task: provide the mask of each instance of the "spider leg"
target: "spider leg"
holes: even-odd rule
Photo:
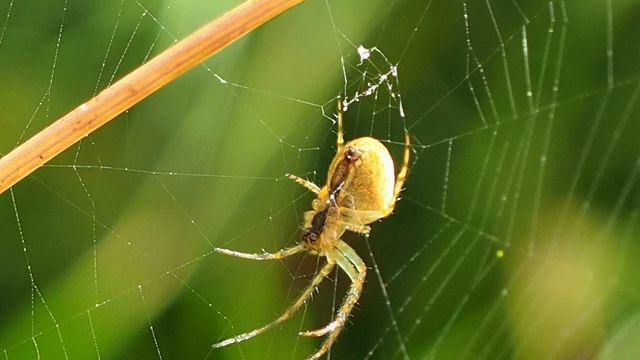
[[[309,181],[301,178],[295,175],[289,174],[285,175],[290,179],[303,186],[316,194],[319,194],[321,190],[317,185],[312,182]]]
[[[401,169],[396,178],[394,192],[393,200],[394,204],[390,206],[391,208],[390,214],[393,209],[393,207],[398,198],[406,180],[408,172],[409,163],[411,146],[410,141],[410,136],[407,131],[405,134],[405,144],[403,160],[403,164]]]
[[[352,227],[357,229],[360,226],[371,223],[379,219],[386,217],[392,213],[395,207],[395,203],[393,205],[384,209],[376,210],[359,210],[350,208],[340,207],[340,213],[344,222],[346,223],[348,227]],[[366,233],[361,231],[355,231],[357,232]]]
[[[319,336],[328,335],[318,351],[308,359],[318,359],[323,355],[328,352],[342,330],[347,319],[360,297],[365,279],[366,273],[366,266],[364,262],[351,247],[341,240],[337,241],[336,248],[326,253],[329,260],[333,259],[349,276],[352,282],[351,288],[345,298],[338,313],[333,321],[324,327],[313,331],[306,331],[299,334],[303,336]]]
[[[322,267],[322,268],[316,275],[311,282],[300,295],[294,303],[278,318],[272,322],[260,328],[236,336],[212,345],[212,348],[218,348],[243,341],[254,337],[263,333],[290,318],[294,315],[312,294],[314,290],[319,284],[332,270],[335,264],[334,262],[329,262]]]
[[[349,222],[342,222],[342,223],[346,229],[347,230],[358,233],[363,234],[369,234],[371,229],[370,226],[366,225],[357,224],[353,224]]]
[[[337,120],[338,124],[337,145],[337,153],[341,153],[342,149],[344,148],[343,125],[343,102],[341,97],[338,97],[337,102]]]
[[[357,215],[356,211],[350,208],[342,207],[338,207],[341,215],[340,224],[347,230],[358,233],[363,234],[369,234],[371,229],[365,222],[361,221]]]
[[[227,249],[214,247],[213,250],[216,252],[227,255],[237,257],[254,260],[276,260],[284,258],[305,250],[303,244],[299,244],[293,247],[281,250],[275,253],[270,253],[264,252],[260,254],[256,253],[245,253]]]

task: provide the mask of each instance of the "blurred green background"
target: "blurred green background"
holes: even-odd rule
[[[265,264],[211,253],[213,245],[246,252],[275,251],[298,241],[303,212],[309,209],[312,195],[283,176],[290,172],[322,184],[335,149],[335,97],[361,91],[390,65],[378,55],[358,67],[357,45],[379,48],[397,69],[405,119],[399,117],[398,102],[385,89],[353,106],[345,115],[346,137],[376,136],[399,158],[405,129],[411,132],[413,147],[410,175],[395,214],[374,225],[369,239],[352,233],[344,236],[370,267],[363,297],[331,352],[331,359],[460,358],[569,358],[635,359],[640,357],[639,209],[640,133],[639,3],[635,1],[396,1],[309,1],[250,34],[88,137],[0,196],[0,348],[7,359],[112,358],[304,359],[320,345],[321,339],[299,338],[296,333],[326,325],[349,285],[343,272],[325,281],[306,308],[279,328],[237,345],[211,351],[211,344],[269,323],[286,309],[324,260],[307,255]],[[0,154],[4,154],[161,50],[235,5],[234,1],[83,1],[19,2],[0,0]]]

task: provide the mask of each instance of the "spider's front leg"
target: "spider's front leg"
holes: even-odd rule
[[[301,178],[295,175],[289,174],[285,175],[290,179],[303,186],[309,190],[316,194],[319,194],[321,190],[317,185],[312,182],[309,181]]]
[[[334,266],[334,263],[326,263],[323,267],[316,275],[308,286],[304,290],[295,301],[280,317],[268,324],[262,327],[236,336],[219,342],[212,345],[212,348],[220,348],[232,344],[241,342],[247,340],[263,333],[275,327],[293,316],[311,296],[316,288],[325,277],[329,275]]]
[[[236,257],[260,261],[265,260],[276,260],[284,258],[305,250],[304,246],[301,243],[293,247],[284,249],[283,249],[275,253],[269,253],[265,252],[261,253],[245,253],[227,249],[214,247],[213,251],[223,254]]]
[[[366,266],[364,262],[351,247],[341,240],[338,239],[334,249],[328,250],[326,255],[329,262],[335,261],[342,270],[345,271],[352,281],[352,285],[343,302],[334,320],[327,325],[319,329],[300,333],[303,336],[319,336],[328,335],[319,350],[308,359],[318,359],[323,355],[328,352],[343,328],[348,317],[360,298],[366,275]]]

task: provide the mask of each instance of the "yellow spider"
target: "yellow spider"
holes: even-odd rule
[[[219,253],[254,260],[275,260],[284,258],[300,252],[307,252],[314,255],[326,257],[327,262],[288,310],[276,320],[260,328],[214,344],[212,348],[217,348],[249,339],[270,329],[290,318],[304,303],[323,279],[330,274],[336,263],[348,275],[353,283],[333,321],[320,329],[299,333],[303,336],[321,336],[328,335],[319,350],[308,358],[317,360],[328,351],[338,336],[353,308],[360,298],[366,274],[366,265],[357,253],[346,243],[340,239],[346,230],[368,235],[370,228],[367,224],[386,217],[392,213],[407,176],[410,150],[410,136],[406,132],[403,165],[396,179],[393,160],[387,148],[379,141],[370,137],[364,137],[352,140],[345,145],[343,137],[342,100],[338,98],[338,119],[337,152],[329,168],[327,184],[322,188],[308,181],[294,175],[287,176],[316,194],[317,198],[312,201],[312,210],[306,212],[304,228],[300,243],[296,246],[273,253],[249,254],[221,248],[213,249]]]

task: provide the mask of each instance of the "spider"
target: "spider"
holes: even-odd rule
[[[410,135],[405,132],[405,147],[402,167],[396,178],[393,160],[387,148],[379,141],[371,137],[361,137],[344,144],[342,100],[338,98],[338,117],[337,152],[329,168],[326,185],[322,188],[311,182],[294,175],[286,176],[316,194],[316,198],[311,205],[312,209],[304,214],[304,227],[300,242],[295,246],[272,253],[246,253],[214,247],[215,252],[237,257],[255,260],[279,260],[301,252],[326,257],[327,262],[319,271],[293,304],[278,318],[265,326],[214,344],[212,348],[217,348],[249,339],[274,327],[293,316],[312,294],[314,290],[325,277],[329,275],[336,264],[348,275],[351,281],[351,286],[333,321],[319,329],[298,333],[302,336],[322,336],[327,335],[322,345],[309,359],[318,359],[328,352],[342,330],[349,315],[360,298],[366,274],[366,265],[354,249],[340,239],[346,230],[367,235],[370,231],[368,224],[386,217],[392,213],[407,176],[410,153]]]

